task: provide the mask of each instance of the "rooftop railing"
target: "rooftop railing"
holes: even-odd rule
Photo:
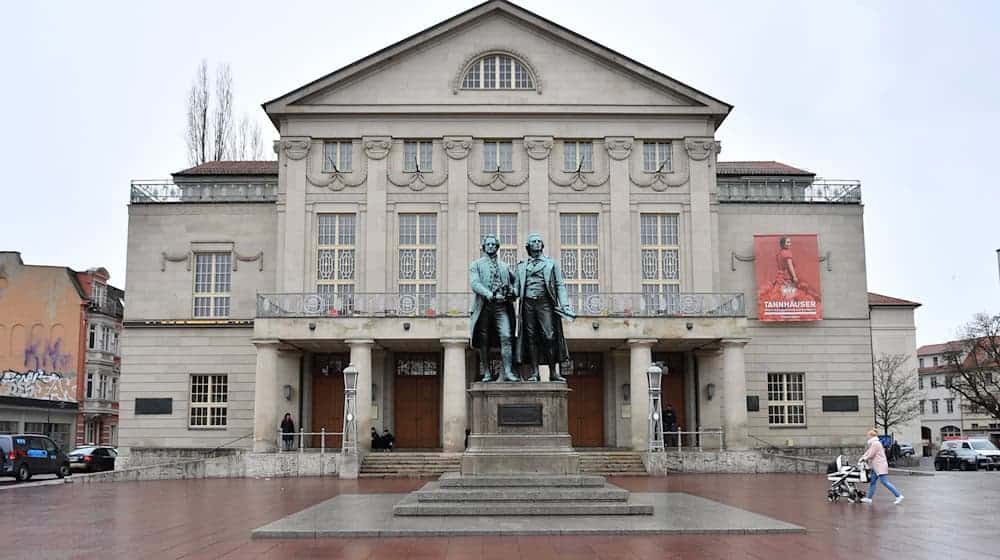
[[[133,180],[131,184],[130,202],[134,204],[161,203],[239,202],[272,202],[277,200],[277,183],[269,182],[213,182],[191,183],[175,183],[169,180]]]
[[[367,317],[469,317],[473,297],[471,293],[404,294],[388,293],[323,294],[318,293],[273,293],[257,295],[257,318],[330,317],[334,318]],[[579,317],[648,317],[655,318],[692,317],[746,317],[743,293],[687,293],[665,294],[617,293],[595,293],[570,296],[570,305]]]
[[[718,178],[718,200],[722,202],[799,203],[861,204],[861,183],[856,180],[834,180],[818,179],[814,180],[759,178]]]

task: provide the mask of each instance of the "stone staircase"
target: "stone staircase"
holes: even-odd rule
[[[374,452],[366,455],[360,469],[359,478],[402,478],[437,477],[447,472],[460,472],[462,453],[422,452],[403,452],[395,451],[390,453]]]
[[[645,476],[647,473],[640,453],[629,451],[580,451],[579,456],[580,474],[586,474],[606,476]]]

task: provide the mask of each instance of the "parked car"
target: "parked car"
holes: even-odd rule
[[[989,459],[979,456],[972,450],[959,447],[945,447],[940,450],[934,460],[934,468],[939,471],[957,468],[964,470],[977,470],[980,468],[987,468],[990,463]]]
[[[68,455],[71,468],[75,470],[82,470],[87,472],[91,472],[107,470],[114,470],[117,453],[116,449],[110,446],[87,446],[73,449]]]
[[[905,457],[906,456],[915,456],[915,451],[912,444],[904,442],[900,442],[898,443],[900,450],[900,455]]]
[[[978,462],[981,463],[985,462],[984,468],[991,470],[1000,470],[1000,450],[988,440],[984,439],[957,439],[943,442],[943,448],[969,450],[975,453],[980,458],[986,460]]]
[[[60,479],[71,474],[69,459],[49,437],[43,435],[31,434],[15,434],[13,435],[0,435],[0,476],[13,476],[19,481],[26,481],[35,475],[46,474],[56,474]]]

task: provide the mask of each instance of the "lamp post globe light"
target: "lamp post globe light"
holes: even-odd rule
[[[649,400],[649,440],[648,451],[653,452],[660,451],[664,451],[663,426],[661,408],[661,384],[664,371],[657,363],[652,363],[647,370]]]
[[[358,374],[358,369],[350,363],[343,371],[345,388],[344,396],[345,400],[344,405],[344,422],[342,440],[342,453],[357,453],[357,429],[356,406],[356,397]]]

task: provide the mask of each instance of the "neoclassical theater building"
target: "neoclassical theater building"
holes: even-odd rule
[[[120,410],[122,447],[276,449],[279,423],[286,412],[307,432],[340,432],[343,424],[343,367],[358,367],[358,419],[362,447],[371,426],[392,430],[398,448],[462,451],[470,416],[466,391],[480,367],[469,342],[469,263],[480,256],[480,238],[489,232],[501,238],[501,258],[511,263],[525,257],[524,242],[532,231],[544,235],[546,255],[559,260],[577,319],[564,325],[572,360],[561,367],[570,387],[569,427],[575,447],[647,449],[647,369],[653,361],[665,364],[664,393],[684,431],[723,431],[724,442],[705,436],[703,445],[739,449],[766,446],[824,447],[860,444],[872,421],[872,323],[867,291],[860,183],[825,180],[808,171],[775,162],[720,162],[719,132],[732,106],[511,3],[497,0],[481,4],[264,104],[264,110],[280,133],[276,162],[214,162],[176,173],[170,182],[132,182]]]

